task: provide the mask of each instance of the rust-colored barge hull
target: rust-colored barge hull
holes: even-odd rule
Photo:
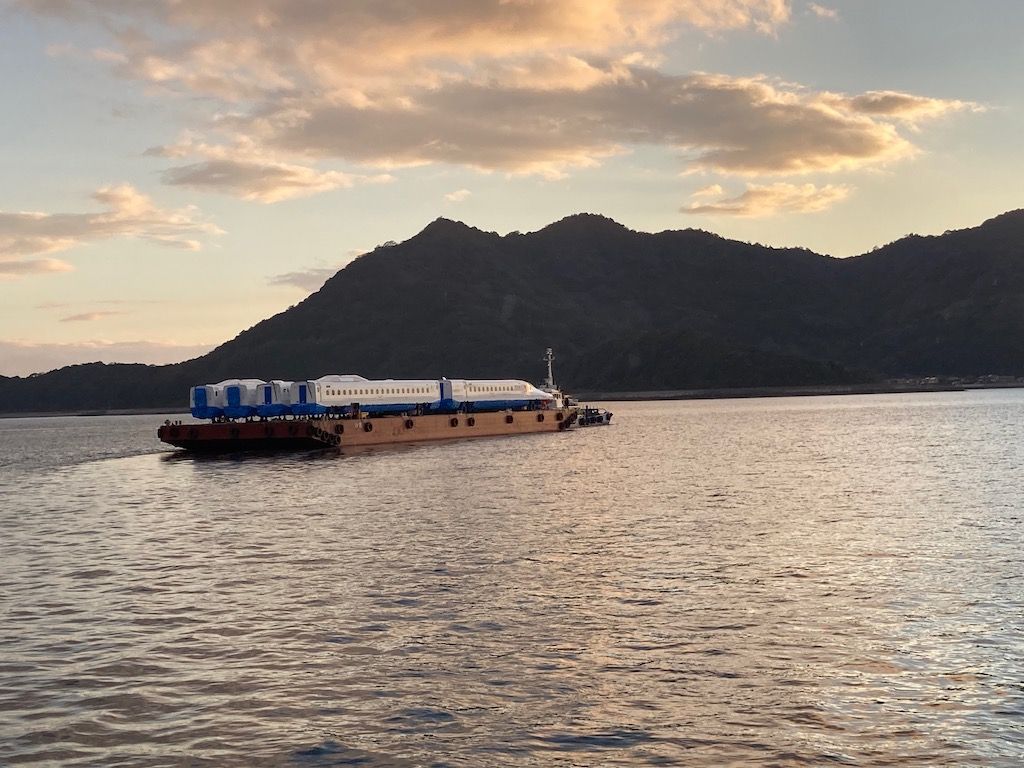
[[[324,418],[189,424],[165,424],[158,429],[158,438],[164,442],[190,451],[223,452],[258,450],[311,449],[327,447],[358,448],[439,440],[511,435],[561,431],[570,427],[577,418],[576,408],[529,411],[459,414],[437,414],[421,416],[386,416],[371,418]]]

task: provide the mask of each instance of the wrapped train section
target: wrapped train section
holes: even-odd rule
[[[412,414],[479,413],[560,406],[554,395],[522,380],[476,380],[456,379],[416,380],[370,380],[354,374],[332,374],[312,380],[294,382],[281,380],[231,379],[214,384],[197,385],[190,389],[190,412],[196,418],[217,421],[238,419],[296,417]]]

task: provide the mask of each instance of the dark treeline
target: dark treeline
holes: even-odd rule
[[[569,389],[635,390],[845,384],[899,376],[1024,374],[1024,211],[1014,211],[972,228],[933,237],[910,236],[856,258],[834,259],[802,249],[778,249],[732,241],[698,230],[638,233],[598,215],[574,215],[534,233],[500,236],[440,218],[407,242],[379,248],[357,259],[300,304],[264,321],[199,359],[168,366],[86,364],[24,378],[0,378],[0,394],[8,411],[43,411],[185,406],[189,385],[237,377],[300,379],[331,373],[357,373],[369,377],[543,377],[542,351],[547,345],[557,349],[559,381]]]

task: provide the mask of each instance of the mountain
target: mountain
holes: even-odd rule
[[[909,236],[866,255],[844,261],[852,308],[862,315],[861,347],[843,349],[843,359],[859,358],[866,366],[892,374],[927,374],[944,375],[1001,374],[1021,375],[1024,366],[1024,210],[1017,210],[991,219],[980,226],[929,237]]]
[[[0,378],[0,395],[9,410],[26,411],[181,406],[191,384],[237,377],[300,379],[350,371],[369,377],[541,377],[540,354],[548,345],[557,349],[559,379],[571,388],[633,390],[854,383],[901,375],[1024,374],[1024,211],[1014,211],[972,228],[932,237],[910,236],[861,256],[840,260],[797,248],[779,249],[733,241],[699,230],[640,233],[593,213],[571,216],[532,233],[501,236],[441,218],[404,243],[383,245],[352,262],[301,303],[260,323],[200,358],[172,366],[87,364],[24,378]]]

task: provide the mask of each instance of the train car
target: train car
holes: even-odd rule
[[[229,418],[246,418],[256,415],[256,408],[259,403],[260,388],[267,382],[256,379],[240,379],[221,383],[223,387],[223,414]]]
[[[293,415],[300,416],[305,416],[318,415],[326,412],[326,408],[318,404],[312,394],[315,390],[315,386],[313,382],[309,381],[302,381],[300,382],[294,382],[291,391],[291,399],[290,410]]]
[[[273,380],[259,386],[258,401],[256,408],[256,415],[265,418],[279,417],[291,414],[292,394],[296,382],[280,380]]]
[[[190,396],[192,414],[198,418],[247,418],[253,416],[268,418],[287,416],[349,415],[357,402],[360,412],[372,414],[482,412],[552,406],[553,395],[521,380],[476,380],[454,379],[426,380],[370,380],[354,374],[334,374],[307,381],[226,380],[217,384],[193,387]]]
[[[444,392],[442,402],[451,409],[479,412],[536,407],[545,407],[553,402],[553,396],[529,383],[521,380],[441,380],[441,385]]]
[[[203,419],[216,419],[225,415],[221,403],[221,388],[219,384],[195,385],[190,388],[190,412],[194,418]]]
[[[215,419],[223,417],[239,418],[253,414],[256,396],[255,387],[264,382],[257,380],[228,379],[214,384],[198,385],[190,388],[190,411],[194,417],[204,419]]]
[[[317,412],[351,413],[353,403],[358,403],[360,411],[372,414],[409,413],[417,411],[428,412],[439,409],[441,399],[441,392],[438,380],[370,380],[355,376],[330,376],[309,382],[312,399],[325,410]]]
[[[552,401],[551,395],[522,380],[488,380],[472,381],[459,379],[423,380],[349,380],[339,377],[325,377],[309,384],[313,389],[312,397],[322,409],[314,412],[350,413],[352,403],[358,403],[361,411],[372,414],[405,413],[417,411],[425,413],[440,413],[462,411],[479,412],[542,406]]]

